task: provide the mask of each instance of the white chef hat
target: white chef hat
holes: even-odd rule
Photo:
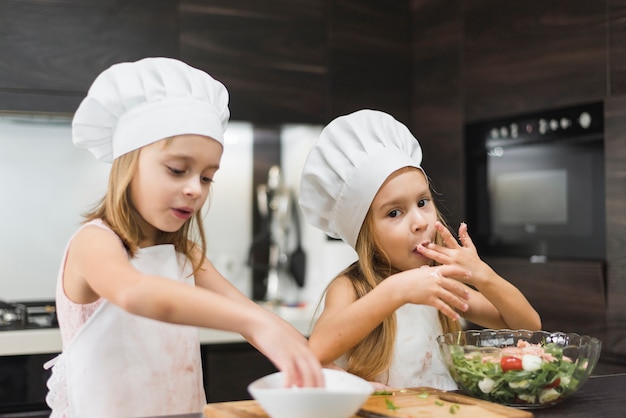
[[[410,133],[407,127],[386,113],[373,110],[361,110],[348,115],[338,117],[325,127],[306,158],[301,179],[299,203],[308,222],[321,229],[333,238],[340,238],[354,248],[364,219],[377,192],[389,175],[402,167],[415,167],[421,169],[422,153],[418,140]]]
[[[75,113],[72,124],[73,143],[78,147],[88,149],[99,161],[110,162],[122,155],[162,139],[177,135],[192,134],[208,136],[223,144],[223,137],[230,115],[228,107],[228,92],[222,84],[206,73],[175,59],[158,57],[116,64],[103,71],[95,80]]]

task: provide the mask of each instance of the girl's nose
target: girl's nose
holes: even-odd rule
[[[418,210],[414,210],[412,213],[412,230],[418,232],[416,231],[421,231],[428,227],[428,223],[427,219],[422,212]]]
[[[194,176],[195,177],[191,177],[185,182],[184,189],[184,194],[190,196],[195,197],[200,195],[202,191],[202,186],[201,182],[199,178]]]

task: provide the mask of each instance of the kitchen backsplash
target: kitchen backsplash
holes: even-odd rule
[[[96,161],[87,151],[72,146],[70,118],[65,116],[6,114],[0,116],[0,191],[3,203],[0,207],[0,299],[9,301],[54,299],[56,280],[62,254],[69,238],[81,221],[81,215],[102,197],[105,190],[110,166]],[[251,292],[251,273],[246,264],[252,233],[252,209],[253,129],[250,123],[233,121],[229,124],[224,155],[206,211],[205,226],[208,244],[208,256],[225,276],[248,296]],[[306,286],[300,291],[299,300],[309,303],[316,303],[330,278],[355,258],[354,251],[342,242],[327,240],[325,234],[301,221],[303,246],[307,254]],[[305,125],[284,125],[281,131],[282,163],[285,182],[297,193],[301,168],[310,146],[319,134],[321,127]]]

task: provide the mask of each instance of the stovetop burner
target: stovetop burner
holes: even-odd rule
[[[51,328],[57,328],[58,324],[55,305],[55,301],[36,301],[8,302],[0,301],[0,331],[7,330],[21,330]]]

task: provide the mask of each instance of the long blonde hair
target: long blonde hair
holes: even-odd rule
[[[388,255],[382,250],[373,233],[373,218],[368,210],[360,232],[355,248],[359,259],[337,276],[346,276],[352,283],[357,299],[362,297],[371,291],[387,277],[400,271],[392,267]],[[395,313],[385,319],[361,341],[347,353],[348,362],[347,371],[368,380],[372,380],[388,370],[391,364],[397,329]],[[444,333],[458,331],[460,327],[458,321],[453,321],[439,311],[439,319]],[[440,245],[444,245],[443,240],[440,235],[436,233],[435,242]],[[439,210],[437,210],[437,219],[447,226]]]
[[[142,217],[137,211],[130,198],[130,183],[136,172],[141,148],[132,151],[117,158],[113,162],[109,176],[108,187],[105,195],[95,207],[84,215],[84,223],[97,219],[102,219],[120,238],[131,258],[136,254],[139,242],[145,238],[138,220]],[[200,254],[206,254],[206,241],[202,219],[201,211],[198,211],[175,232],[167,232],[161,231],[155,244],[173,244],[177,252],[184,254],[191,261],[194,274],[201,266],[204,258],[194,256],[194,251],[197,246],[192,237],[200,242]]]

